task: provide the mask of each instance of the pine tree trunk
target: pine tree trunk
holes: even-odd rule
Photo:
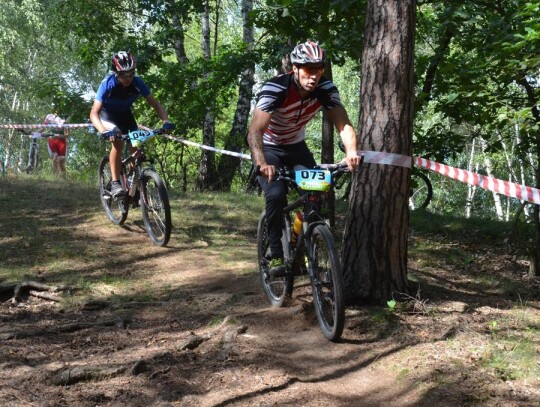
[[[396,166],[364,164],[353,181],[352,192],[344,235],[342,256],[345,293],[348,303],[373,303],[382,304],[390,299],[408,291],[407,272],[408,196],[411,170]],[[362,69],[361,105],[359,123],[361,149],[411,155],[413,107],[413,61],[415,18],[415,0],[369,0],[367,8]]]

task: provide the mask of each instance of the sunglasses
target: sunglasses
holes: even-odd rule
[[[116,74],[120,77],[125,78],[133,78],[135,76],[135,72],[133,69],[132,71],[119,72]]]
[[[305,66],[301,66],[301,69],[309,75],[321,75],[324,71],[324,66],[311,66],[303,65]]]

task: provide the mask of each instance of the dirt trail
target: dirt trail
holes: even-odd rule
[[[202,204],[183,198],[173,201],[175,229],[168,249],[153,247],[145,236],[139,212],[131,213],[125,228],[111,226],[102,214],[93,187],[69,186],[77,192],[67,194],[49,184],[25,182],[0,179],[0,261],[0,284],[30,278],[49,284],[67,283],[79,288],[61,304],[30,296],[15,306],[4,301],[0,308],[0,399],[5,406],[344,406],[535,406],[540,404],[539,377],[509,377],[486,362],[497,327],[516,334],[540,329],[539,296],[529,297],[518,316],[511,305],[516,300],[496,292],[480,292],[472,277],[474,266],[457,270],[440,264],[424,266],[411,258],[411,270],[422,283],[422,298],[431,299],[415,312],[391,312],[378,308],[349,308],[342,343],[328,343],[320,333],[308,298],[297,298],[289,308],[270,309],[258,282],[255,264],[255,222],[238,223],[231,210],[219,212],[229,198],[210,197]],[[482,261],[483,266],[501,274],[498,279],[521,276],[526,267],[499,248]],[[527,340],[534,356],[540,353],[538,340]],[[207,216],[206,229],[202,230],[200,219]]]

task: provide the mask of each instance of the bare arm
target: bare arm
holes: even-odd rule
[[[160,119],[164,122],[169,122],[168,116],[167,113],[160,103],[158,102],[152,94],[149,94],[146,98],[146,99],[149,104],[154,110]]]
[[[267,164],[264,156],[263,143],[263,136],[270,122],[271,117],[271,113],[268,113],[256,108],[254,112],[253,117],[248,132],[247,140],[250,147],[251,155],[253,163],[259,166],[260,174],[271,180],[275,173],[275,166]]]
[[[102,102],[95,100],[91,109],[90,114],[89,116],[90,120],[98,132],[102,133],[106,130],[99,117],[99,113],[102,107]]]
[[[346,110],[342,107],[338,107],[328,110],[328,113],[339,133],[345,147],[346,157],[346,161],[350,169],[353,170],[357,168],[360,164],[360,157],[357,152],[358,146],[357,134],[349,120]]]

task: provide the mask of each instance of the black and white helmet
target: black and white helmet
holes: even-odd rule
[[[309,40],[304,43],[297,45],[291,53],[291,63],[294,65],[317,64],[323,64],[326,60],[326,52],[315,42]]]
[[[136,66],[136,60],[134,56],[128,51],[119,51],[113,55],[111,63],[111,69],[115,72],[121,72],[134,70]]]

